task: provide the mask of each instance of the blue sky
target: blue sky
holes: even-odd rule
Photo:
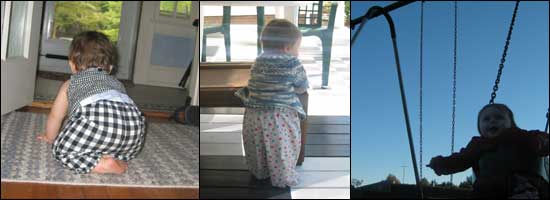
[[[363,179],[365,184],[382,181],[390,172],[402,180],[402,165],[407,165],[404,183],[414,184],[414,175],[409,149],[390,34],[386,20],[382,16],[367,22],[356,42],[352,47],[352,84],[351,88],[352,106],[352,178]],[[480,108],[488,103],[496,76],[515,2],[458,2],[457,96],[455,140],[455,152],[465,146],[473,136],[477,136],[477,114]],[[498,92],[496,102],[507,104],[514,113],[516,122],[521,129],[543,129],[546,122],[545,116],[549,100],[549,25],[548,2],[521,2]],[[424,6],[424,62],[423,135],[424,166],[433,157],[439,155],[449,155],[451,150],[452,72],[453,66],[454,2],[426,2]],[[399,52],[417,159],[419,163],[419,60],[420,2],[415,2],[390,13],[395,23]],[[362,15],[373,5],[386,6],[393,2],[352,2],[351,7],[352,20]],[[449,176],[436,176],[431,169],[424,167],[423,174],[428,180],[449,181]],[[471,174],[471,169],[454,175],[454,183],[458,184]]]

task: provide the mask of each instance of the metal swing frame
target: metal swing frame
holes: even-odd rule
[[[415,1],[405,1],[394,3],[386,7],[374,6],[370,8],[365,15],[359,18],[355,19],[351,21],[351,28],[354,29],[356,24],[360,23],[361,24],[359,28],[352,38],[351,45],[352,47],[354,43],[361,30],[368,20],[372,19],[381,15],[385,17],[388,22],[391,34],[392,41],[395,58],[397,73],[399,81],[400,91],[406,126],[409,145],[415,176],[416,186],[418,190],[418,194],[419,198],[423,199],[424,197],[422,187],[420,181],[414,148],[414,146],[412,138],[412,134],[405,95],[401,70],[399,59],[396,37],[395,27],[392,19],[388,12],[404,6]]]
[[[415,175],[417,189],[419,197],[423,199],[424,198],[422,186],[420,183],[418,168],[416,164],[416,159],[412,137],[405,94],[404,91],[399,59],[398,50],[396,43],[396,36],[394,24],[392,19],[388,12],[404,6],[414,2],[415,1],[400,1],[384,7],[373,6],[362,16],[351,21],[351,28],[354,29],[357,24],[361,24],[359,28],[352,37],[351,46],[354,44],[363,27],[368,21],[381,15],[385,17],[388,22],[390,29],[396,64],[398,78],[399,80],[400,90],[406,125],[409,144]],[[508,47],[519,3],[519,1],[516,1],[516,5],[514,11],[513,16],[508,33],[505,46],[494,87],[491,95],[490,104],[493,103],[496,96],[496,93],[504,65],[506,54]],[[455,3],[455,69],[456,71],[456,1]],[[547,120],[547,124],[544,129],[547,129],[548,125],[548,118]],[[455,89],[453,92],[453,99],[455,96]],[[453,108],[453,119],[454,117],[454,106]],[[453,144],[454,142],[454,131],[453,133]],[[454,128],[454,119],[453,121],[453,130]],[[456,82],[452,83],[456,85]]]

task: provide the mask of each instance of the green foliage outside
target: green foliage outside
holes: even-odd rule
[[[425,178],[423,178],[420,180],[420,184],[424,187],[426,187],[430,186],[430,182]]]
[[[386,181],[388,181],[392,184],[401,184],[400,180],[394,175],[393,174],[389,174],[386,179]]]
[[[472,177],[471,175],[467,177],[465,181],[464,181],[459,184],[459,188],[472,189],[473,187],[474,182],[473,175]]]
[[[436,184],[435,187],[450,188],[454,189],[458,188],[457,186],[453,184],[449,181],[450,182],[443,182],[439,184]]]
[[[52,38],[73,38],[73,36],[83,31],[95,30],[106,34],[115,44],[118,40],[122,2],[108,1],[61,1],[55,3],[55,13],[52,32],[51,35]]]
[[[351,186],[354,188],[357,188],[361,186],[363,182],[363,180],[352,178],[351,182]]]
[[[58,38],[71,39],[75,35],[83,31],[95,30],[106,34],[112,42],[116,44],[118,38],[122,5],[122,1],[59,1],[55,3],[55,11],[53,24],[53,28],[51,34],[51,38]],[[177,17],[188,17],[191,10],[191,1],[179,1],[176,9]],[[171,16],[175,7],[175,1],[161,1],[160,8],[161,14],[163,14]]]
[[[345,10],[346,20],[350,20],[350,1],[345,1]]]
[[[188,17],[191,10],[192,2],[190,1],[178,1],[176,11],[178,17]],[[176,4],[174,3],[177,1],[161,1],[160,6],[160,8],[161,14],[165,15],[172,16],[172,13]]]
[[[349,23],[350,19],[350,1],[345,1],[345,21],[346,27]],[[332,1],[324,1],[323,4],[324,10],[323,8],[323,13],[325,14],[329,14],[330,12],[330,7],[332,3]],[[328,18],[323,19],[326,20],[328,20]],[[339,6],[341,6],[340,4]]]

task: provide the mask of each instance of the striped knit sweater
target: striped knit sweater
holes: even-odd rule
[[[305,92],[309,86],[306,73],[300,61],[294,56],[286,54],[270,55],[263,54],[256,58],[255,62],[251,70],[251,77],[248,82],[248,86],[237,91],[235,95],[241,99],[246,107],[259,108],[288,108],[296,111],[302,120],[306,118],[306,114],[296,92]]]

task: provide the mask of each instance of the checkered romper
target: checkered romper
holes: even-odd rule
[[[74,110],[71,109],[68,121],[55,140],[52,149],[54,158],[66,167],[80,174],[89,173],[99,162],[102,155],[110,155],[117,159],[127,161],[136,157],[142,147],[145,129],[145,119],[143,113],[132,103],[111,100],[109,99],[101,99],[84,105],[80,105],[83,100],[106,91],[110,91],[115,90],[122,93],[118,88],[123,85],[113,85],[113,83],[121,83],[106,73],[96,69],[89,69],[73,75],[69,84],[68,94],[70,107],[74,107]],[[90,93],[91,87],[95,92]]]

